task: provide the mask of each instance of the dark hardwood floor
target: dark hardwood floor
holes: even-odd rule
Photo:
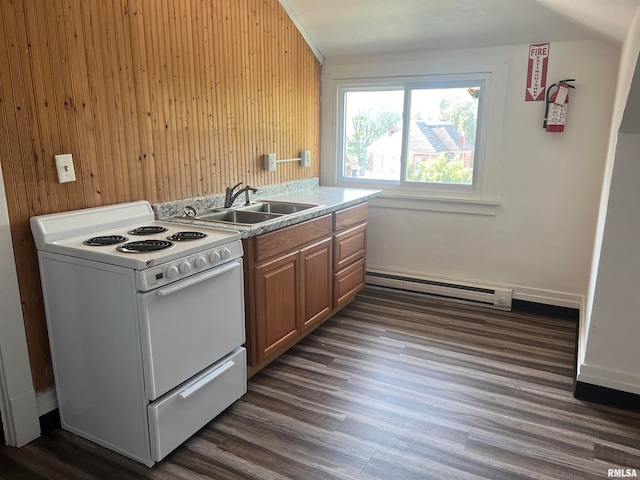
[[[571,395],[576,323],[533,315],[505,312],[365,289],[356,301],[250,380],[247,394],[152,470],[59,429],[20,449],[0,447],[0,478],[5,479],[241,479],[491,479],[604,479],[610,468],[634,468],[640,476],[640,415],[577,400]]]

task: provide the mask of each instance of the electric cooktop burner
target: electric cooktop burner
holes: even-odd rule
[[[162,250],[170,247],[173,245],[170,241],[149,239],[147,240],[135,241],[126,243],[118,246],[116,249],[121,252],[126,253],[132,253],[149,252],[153,251]]]
[[[173,241],[186,241],[193,240],[202,239],[207,237],[207,235],[201,232],[191,231],[182,231],[171,235],[166,239]]]
[[[106,236],[101,236],[95,237],[88,239],[83,242],[84,245],[93,246],[101,246],[112,245],[121,243],[126,242],[128,238],[118,235],[108,235]]]
[[[131,230],[127,232],[132,235],[149,235],[166,232],[168,229],[161,226],[142,226]]]

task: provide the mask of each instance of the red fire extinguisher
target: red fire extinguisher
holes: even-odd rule
[[[567,82],[572,82],[576,79],[565,79],[553,84],[547,89],[546,96],[545,114],[543,126],[547,132],[563,132],[565,126],[568,108],[569,98],[568,93],[570,88],[574,89],[575,87]],[[551,92],[555,87],[555,91]]]

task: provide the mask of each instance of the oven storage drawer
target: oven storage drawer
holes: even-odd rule
[[[226,357],[148,406],[149,426],[152,460],[159,461],[172,451],[243,395],[246,391],[246,350],[240,347]]]

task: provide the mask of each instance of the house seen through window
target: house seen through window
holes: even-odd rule
[[[469,188],[474,186],[477,174],[476,141],[479,129],[483,85],[483,81],[427,85],[372,86],[344,87],[340,88],[340,118],[338,136],[341,179],[348,182],[401,184],[406,186],[447,185],[452,187]]]

